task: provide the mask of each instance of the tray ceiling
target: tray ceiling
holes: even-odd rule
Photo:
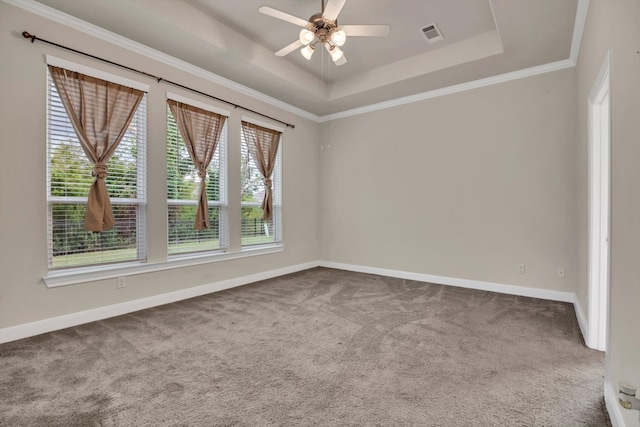
[[[388,24],[392,29],[386,38],[350,37],[342,48],[348,60],[347,64],[336,68],[324,50],[320,50],[308,61],[295,51],[284,57],[276,57],[273,53],[297,39],[300,27],[259,13],[258,7],[265,5],[305,19],[320,11],[321,3],[317,0],[37,0],[45,5],[192,64],[318,116],[333,114],[347,110],[565,60],[570,57],[578,0],[348,0],[338,18],[339,24]],[[435,22],[446,39],[432,44],[428,44],[420,29]]]

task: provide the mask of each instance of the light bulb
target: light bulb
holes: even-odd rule
[[[301,49],[301,53],[304,58],[308,60],[310,60],[314,52],[314,45],[310,44],[307,45],[307,46]]]
[[[304,27],[300,32],[299,38],[300,42],[304,45],[308,45],[315,38],[315,34]]]
[[[333,61],[335,62],[337,61],[344,56],[344,54],[342,50],[339,47],[335,46],[336,47],[332,47],[329,52]]]
[[[331,39],[334,44],[338,46],[343,46],[346,41],[346,34],[341,28],[340,30],[334,31],[331,35]]]

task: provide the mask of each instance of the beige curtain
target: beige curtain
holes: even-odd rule
[[[281,134],[280,132],[242,121],[242,132],[250,155],[263,177],[263,181],[265,186],[265,195],[261,206],[264,212],[263,219],[270,220],[273,214],[272,185],[272,176],[275,165]]]
[[[75,130],[81,145],[87,157],[94,166],[92,175],[96,178],[89,190],[84,229],[96,232],[106,231],[112,228],[115,224],[105,180],[108,174],[106,164],[122,139],[144,95],[142,91],[88,76],[57,67],[49,66],[49,70],[66,111]]]
[[[206,190],[206,170],[212,160],[226,120],[225,116],[172,100],[168,100],[167,102],[174,117],[183,140],[193,162],[198,171],[200,179],[200,189],[195,222],[195,229],[200,230],[208,228],[210,223]]]

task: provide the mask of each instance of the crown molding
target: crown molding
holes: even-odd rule
[[[464,83],[391,100],[323,116],[319,118],[321,122],[325,122],[403,105],[483,87],[560,70],[576,66],[581,42],[586,22],[587,14],[590,0],[578,0],[576,15],[569,58],[559,61],[503,74],[487,78]]]
[[[246,95],[275,107],[313,121],[318,122],[320,117],[311,113],[228,79],[184,61],[112,32],[32,0],[2,0],[3,2],[22,9],[99,39],[175,68],[232,90],[241,94]]]
[[[573,67],[577,64],[580,46],[588,12],[589,0],[578,0],[571,47],[569,58],[559,61],[491,77],[442,88],[331,114],[320,116],[294,106],[255,90],[144,45],[89,23],[32,0],[0,0],[7,3],[87,34],[186,72],[232,90],[317,123],[321,123],[394,107],[510,81]]]
[[[581,42],[586,22],[589,4],[590,0],[578,0],[576,15],[574,26],[574,30],[572,40],[569,59],[575,63],[573,64],[577,64]]]
[[[399,106],[466,91],[524,78],[560,70],[575,66],[575,63],[569,59],[564,60],[512,72],[438,89],[370,105],[319,117],[321,122],[326,122],[371,112]]]

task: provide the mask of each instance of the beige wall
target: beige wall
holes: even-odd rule
[[[322,257],[328,261],[560,291],[574,292],[576,284],[575,242],[576,238],[575,81],[575,69],[568,69],[335,121],[324,124],[322,169],[323,231]],[[526,275],[516,274],[517,263],[526,263]],[[566,278],[557,278],[557,266],[566,268]]]
[[[318,183],[319,161],[317,153],[319,125],[246,96],[63,26],[0,2],[0,172],[0,328],[7,327],[205,284],[310,262],[319,259]],[[148,218],[149,262],[163,262],[166,258],[166,210],[165,131],[166,125],[165,94],[167,90],[187,96],[195,96],[155,81],[42,43],[31,44],[19,35],[23,29],[45,38],[158,75],[295,124],[297,128],[285,130],[283,150],[283,184],[284,252],[128,277],[126,289],[116,289],[116,279],[112,279],[48,289],[41,280],[47,273],[46,215],[45,98],[46,69],[44,55],[49,54],[146,83],[152,86],[148,96]],[[231,110],[229,148],[230,206],[233,247],[239,248],[239,155],[239,124],[242,111],[220,104],[222,108]]]
[[[579,219],[578,263],[580,271],[578,293],[582,306],[587,310],[588,298],[587,265],[588,219],[587,215],[588,173],[587,165],[588,147],[588,130],[587,99],[608,49],[611,49],[612,120],[611,137],[611,171],[612,175],[611,220],[610,310],[611,318],[606,380],[615,393],[619,381],[628,380],[640,388],[640,150],[640,0],[591,0],[577,68],[578,83],[577,100],[578,113],[577,126],[578,145]],[[627,427],[640,426],[637,411],[622,411]]]

